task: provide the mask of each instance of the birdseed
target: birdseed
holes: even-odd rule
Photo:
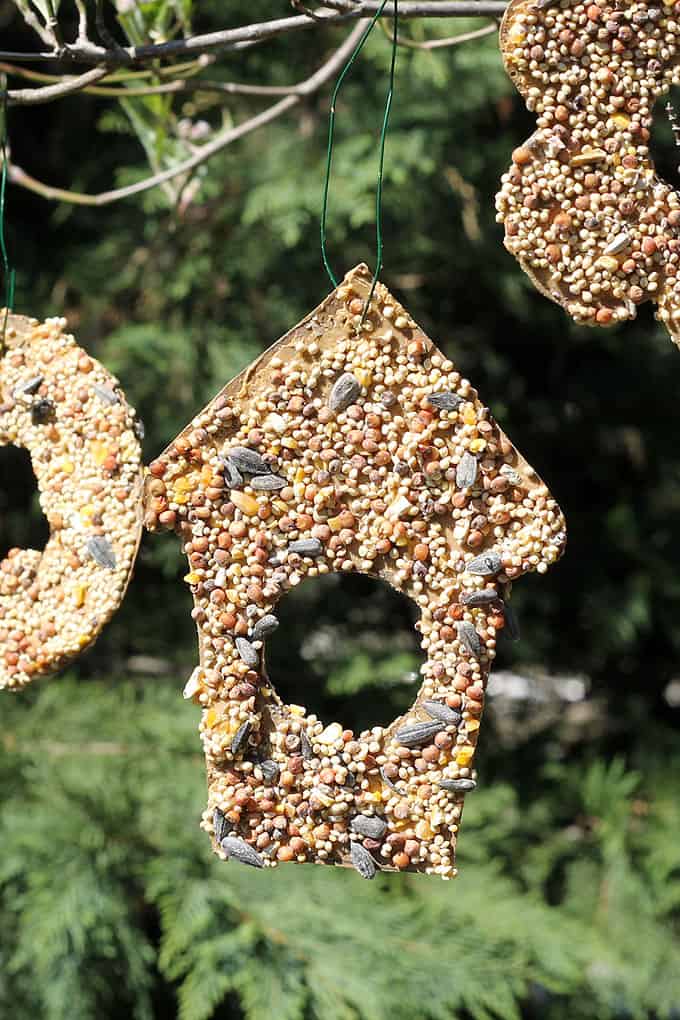
[[[380,283],[362,321],[372,274],[360,266],[309,316],[218,395],[149,467],[145,521],[149,528],[175,527],[187,556],[201,661],[184,692],[203,708],[200,731],[207,762],[209,797],[202,823],[220,857],[241,859],[215,828],[214,809],[224,814],[230,839],[250,847],[266,869],[290,862],[351,866],[369,878],[377,870],[423,872],[450,878],[456,874],[455,849],[465,792],[475,780],[474,759],[487,678],[505,622],[502,603],[470,604],[492,576],[500,591],[529,571],[543,572],[560,556],[565,540],[564,520],[550,493],[505,436],[475,391]],[[279,699],[261,653],[258,664],[245,662],[237,640],[250,633],[250,647],[271,634],[277,601],[307,578],[356,571],[382,578],[413,600],[420,613],[418,627],[425,658],[413,707],[390,724],[357,732]],[[270,473],[288,480],[276,491],[257,490],[241,456],[245,482],[238,492],[225,480],[223,462],[236,449],[258,454]],[[456,474],[467,453],[478,469],[473,487],[460,487]],[[247,746],[234,755],[233,739],[247,720],[251,725]],[[431,398],[447,392],[461,397],[447,409],[438,408]],[[513,482],[501,472],[508,465],[518,476]],[[376,826],[368,836],[356,827]]]
[[[676,55],[680,41],[680,24],[673,3],[653,5],[637,0],[599,0],[595,2],[511,0],[501,25],[501,45],[506,69],[537,120],[537,131],[515,150],[496,199],[497,219],[505,226],[505,244],[542,293],[559,304],[580,324],[608,326],[635,318],[639,305],[650,300],[675,343],[680,343],[680,192],[657,175],[650,151],[654,103],[680,81],[680,67]]]
[[[142,476],[140,447],[134,431],[135,415],[122,396],[102,401],[102,392],[112,393],[118,382],[66,332],[66,320],[54,318],[42,323],[22,316],[8,315],[5,352],[0,361],[0,442],[28,449],[37,482],[41,506],[51,531],[44,551],[12,548],[0,565],[0,689],[19,690],[36,677],[55,673],[93,642],[121,602],[130,577],[140,537]]]

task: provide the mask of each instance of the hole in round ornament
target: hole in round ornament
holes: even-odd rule
[[[419,670],[425,658],[420,647],[420,636],[415,627],[419,614],[416,604],[383,581],[366,575],[333,573],[320,577],[306,579],[282,598],[275,610],[280,622],[278,628],[266,641],[267,672],[278,695],[285,703],[305,706],[308,714],[314,714],[325,723],[338,722],[357,733],[372,726],[389,724],[412,704],[421,682]]]
[[[18,548],[42,551],[46,546],[49,536],[49,525],[40,507],[37,481],[32,467],[30,455],[26,449],[12,445],[0,446],[0,560],[4,560],[10,549]]]

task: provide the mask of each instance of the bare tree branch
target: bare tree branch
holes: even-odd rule
[[[151,76],[155,78],[166,78],[198,74],[215,61],[216,57],[207,55],[194,60],[164,67],[136,71],[128,70],[111,70],[108,75],[110,83],[117,85],[122,82],[137,80],[143,82]],[[15,64],[0,61],[0,71],[4,71],[9,75],[20,77],[32,81],[48,84],[56,84],[67,79],[62,75],[37,71]],[[88,87],[83,91],[91,91]]]
[[[245,95],[265,97],[302,94],[303,85],[298,84],[278,86],[255,85],[244,83],[215,81],[204,79],[188,80],[180,79],[154,86],[134,86],[127,88],[102,87],[94,86],[84,89],[87,93],[101,96],[129,98],[165,94],[189,94],[199,92],[211,92],[232,95]]]
[[[95,21],[98,34],[104,45],[110,49],[117,51],[120,47],[116,40],[110,33],[105,23],[103,9],[103,0],[96,0],[95,11]]]
[[[46,84],[31,88],[7,90],[6,99],[12,105],[39,105],[82,91],[96,95],[123,99],[166,94],[213,92],[227,95],[278,96],[282,99],[238,125],[223,128],[210,141],[195,148],[186,160],[162,170],[152,163],[152,175],[131,185],[95,194],[82,193],[55,187],[33,177],[16,164],[8,164],[9,180],[48,199],[89,206],[104,206],[161,185],[165,191],[179,177],[180,193],[190,183],[193,172],[223,148],[283,115],[335,75],[350,55],[371,17],[380,9],[381,0],[327,0],[313,11],[304,0],[289,0],[300,15],[149,45],[123,47],[110,35],[104,23],[102,0],[95,0],[95,22],[101,46],[88,37],[87,0],[74,0],[78,16],[77,39],[66,45],[55,15],[54,0],[46,0],[48,5],[40,21],[29,0],[13,0],[25,21],[54,49],[50,53],[18,54],[0,53],[0,60],[54,60],[64,70],[66,62],[95,65],[82,74],[42,73],[11,64],[0,64],[0,70]],[[358,22],[342,44],[319,70],[303,82],[287,86],[256,85],[189,78],[215,61],[217,52],[248,48],[289,32],[318,27],[336,27],[351,22]],[[446,17],[501,14],[506,4],[498,0],[401,0],[399,11],[401,18]],[[496,24],[456,36],[422,42],[399,37],[398,44],[420,49],[432,49],[459,44],[495,32]],[[182,56],[189,59],[165,66],[158,61]],[[394,10],[384,4],[383,18],[390,19]],[[123,80],[141,78],[140,84],[120,84]],[[112,80],[103,87],[95,84],[108,76]],[[147,62],[152,63],[148,69],[131,70]],[[389,35],[385,20],[380,25]]]
[[[53,84],[80,83],[80,90],[87,94],[111,98],[132,98],[166,94],[218,93],[229,95],[247,95],[257,97],[285,96],[298,93],[303,86],[296,84],[276,86],[258,85],[246,83],[216,81],[207,79],[188,80],[183,78],[155,85],[125,86],[111,86],[83,85],[84,75],[62,79],[58,76],[33,71],[0,61],[0,71],[30,80]],[[10,90],[7,97],[16,105],[32,105],[31,97],[41,90]],[[96,69],[92,69],[85,74],[92,75]],[[193,67],[194,73],[202,69],[199,67]],[[61,98],[55,95],[51,98]]]
[[[300,13],[304,14],[316,21],[321,20],[319,15],[314,11],[302,0],[290,0],[290,3],[293,8]]]
[[[217,58],[213,55],[204,55],[194,59],[171,65],[138,70],[118,69],[109,69],[108,76],[110,83],[116,85],[130,81],[138,81],[142,84],[151,77],[155,79],[172,78],[177,79],[198,74],[214,63]],[[23,78],[27,80],[48,84],[56,84],[67,79],[62,74],[50,73],[30,69],[19,64],[11,64],[0,60],[0,70],[4,70],[7,74]]]
[[[87,12],[85,4],[85,0],[75,0],[75,4],[78,12],[78,33],[77,38],[78,42],[84,41],[88,39],[88,23]]]
[[[295,87],[295,91],[264,111],[236,126],[220,132],[209,142],[199,147],[190,158],[175,166],[128,186],[96,194],[80,193],[53,187],[32,177],[15,164],[9,163],[8,176],[10,181],[46,198],[74,204],[100,207],[136,195],[194,170],[235,141],[279,117],[320,88],[339,71],[354,49],[366,25],[366,21],[360,21],[354,28],[343,43],[324,64],[310,77]]]
[[[454,36],[423,41],[415,40],[397,35],[397,45],[408,48],[426,51],[453,47],[498,32],[498,22],[494,22],[481,28]],[[381,23],[381,27],[390,40],[392,35],[385,25]]]
[[[80,41],[66,47],[62,53],[23,54],[0,52],[0,60],[55,60],[59,55],[74,62],[115,66],[136,64],[154,60],[244,48],[290,32],[318,28],[320,23],[326,26],[336,26],[376,13],[381,0],[362,0],[350,8],[343,5],[341,10],[331,10],[328,6],[320,8],[313,17],[305,14],[273,20],[162,43],[134,47],[100,46],[90,42]],[[506,7],[504,0],[401,0],[399,7],[399,19],[484,16],[501,17]],[[389,4],[383,13],[384,19],[392,18],[392,12]]]
[[[45,25],[40,19],[31,7],[28,0],[13,0],[14,5],[27,25],[39,36],[42,41],[48,45],[53,45],[54,39]],[[54,59],[54,51],[51,58]]]
[[[187,94],[199,91],[263,96],[296,94],[300,86],[284,87],[248,85],[204,81],[189,82],[179,79],[158,85],[133,88],[93,88],[93,83],[114,71],[109,61],[103,65],[78,76],[58,77],[55,83],[43,88],[8,90],[8,101],[10,105],[36,105],[57,100],[81,90],[102,96],[130,98],[166,94]],[[398,36],[399,45],[415,49],[430,50],[453,46],[479,38],[496,31],[496,24],[456,36],[422,42]],[[78,41],[68,51],[71,57],[80,47],[90,51],[94,46],[87,37],[87,19],[82,0],[77,0],[80,17]],[[365,8],[373,0],[331,0],[341,14]],[[314,20],[326,22],[333,19],[326,14],[322,17],[314,13]],[[98,5],[98,29],[102,35],[101,9]],[[181,40],[162,46],[189,44],[192,40]],[[116,46],[112,53],[119,54],[132,52]],[[195,37],[194,42],[211,38],[207,36]],[[483,5],[479,0],[474,0],[476,9]],[[389,35],[387,26],[381,22],[381,27]],[[229,34],[242,33],[243,30],[232,30]],[[442,1],[437,7],[450,6]],[[294,6],[298,7],[298,0],[291,0]],[[247,31],[259,26],[248,26]],[[282,19],[286,22],[300,19]],[[222,37],[226,33],[216,33]]]
[[[53,0],[46,0],[47,7],[49,12],[49,16],[46,25],[46,29],[54,44],[56,49],[61,50],[64,45],[64,41],[60,25],[57,18]]]
[[[93,68],[76,77],[70,77],[56,84],[46,86],[39,88],[33,88],[17,90],[8,90],[7,96],[9,105],[37,105],[42,104],[60,99],[75,92],[80,91],[111,73],[111,69],[106,66]]]
[[[9,61],[26,62],[52,62],[59,59],[60,55],[52,51],[48,52],[43,51],[38,52],[0,51],[0,59]]]

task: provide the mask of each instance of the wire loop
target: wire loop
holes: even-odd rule
[[[392,47],[388,90],[386,98],[380,136],[375,206],[376,224],[376,265],[371,285],[359,326],[363,323],[375,290],[376,284],[383,265],[383,248],[382,203],[384,166],[386,139],[394,93],[396,58],[398,46],[398,0],[393,0],[393,24]],[[344,80],[354,64],[376,23],[381,16],[389,0],[383,0],[359,41],[338,78],[331,97],[329,117],[328,141],[320,226],[320,234],[322,261],[333,287],[338,287],[338,281],[329,263],[327,252],[327,239],[326,235],[329,193],[333,153],[337,97]]]

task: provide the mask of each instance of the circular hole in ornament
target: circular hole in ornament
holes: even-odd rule
[[[278,695],[285,703],[301,705],[326,723],[337,721],[357,733],[374,725],[388,725],[412,704],[420,684],[420,667],[424,661],[419,634],[415,627],[419,614],[416,604],[383,581],[366,575],[333,573],[320,577],[308,578],[282,598],[275,611],[280,621],[278,629],[266,640],[266,669]]]
[[[18,548],[42,551],[46,546],[49,536],[49,526],[40,506],[37,482],[28,450],[12,445],[0,446],[0,560],[4,559],[11,548]]]
[[[657,175],[674,189],[680,189],[680,88],[671,88],[668,93],[658,99],[653,108],[651,138],[649,143],[650,153]]]

